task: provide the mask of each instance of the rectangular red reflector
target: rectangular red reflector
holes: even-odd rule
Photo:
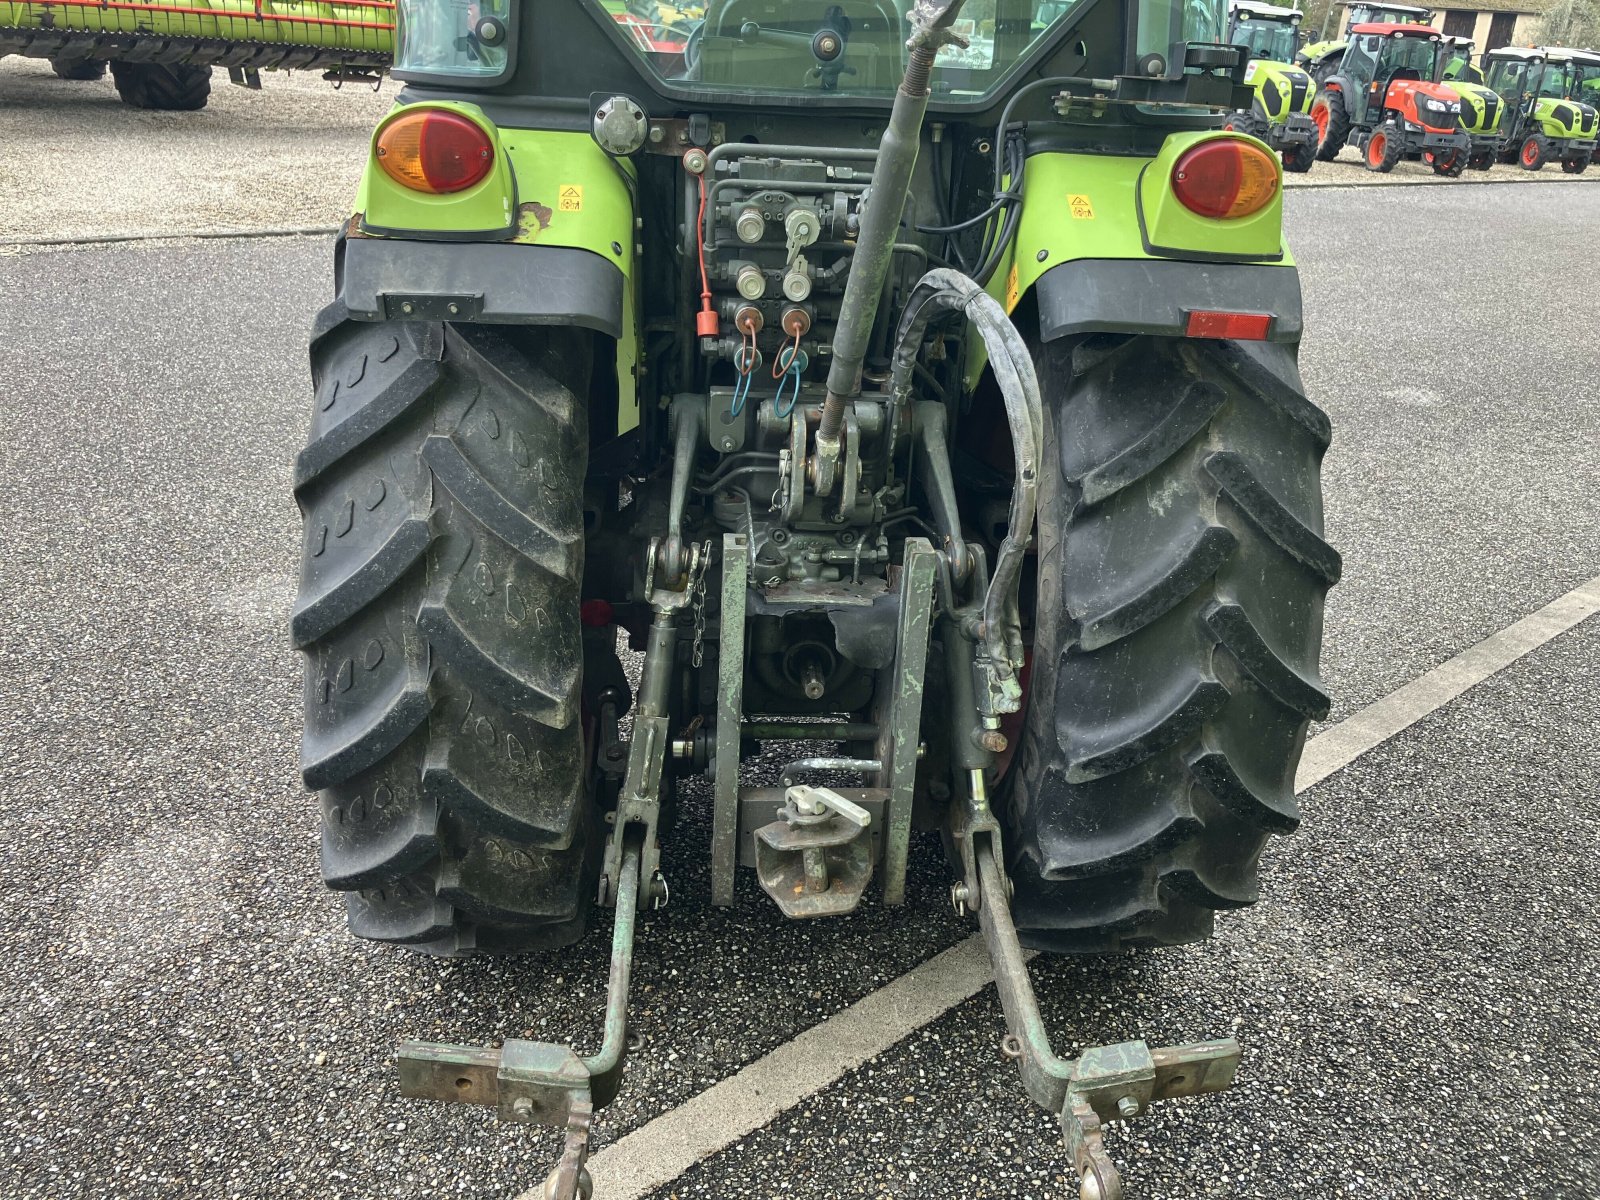
[[[1266,340],[1272,318],[1266,314],[1235,313],[1199,310],[1188,312],[1186,336],[1196,338],[1242,340]]]

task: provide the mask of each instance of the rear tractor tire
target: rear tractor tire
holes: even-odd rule
[[[54,73],[63,80],[87,82],[98,81],[106,75],[108,67],[108,60],[89,58],[66,59],[59,58],[50,60]]]
[[[122,101],[132,107],[160,111],[194,111],[204,108],[210,95],[211,67],[182,64],[140,63],[113,61],[111,67],[114,82]]]
[[[361,323],[335,303],[318,316],[311,351],[315,406],[308,443],[295,464],[295,492],[304,520],[301,578],[290,629],[306,661],[302,778],[321,798],[322,868],[327,886],[347,893],[347,922],[355,935],[444,955],[513,952],[566,944],[582,934],[597,871],[598,819],[589,798],[580,715],[582,512],[591,339],[581,331],[550,326],[503,332],[434,323]]]
[[[1351,126],[1343,92],[1323,89],[1314,100],[1310,115],[1318,130],[1316,157],[1319,161],[1332,161],[1347,142]]]
[[[1293,781],[1308,723],[1329,711],[1318,673],[1324,593],[1340,574],[1340,557],[1323,541],[1320,464],[1330,437],[1328,418],[1305,397],[1292,345],[1101,335],[1048,343],[1036,356],[1047,409],[1038,523],[1038,592],[1029,694],[1016,760],[996,791],[1014,893],[1013,916],[1024,944],[1049,952],[1094,953],[1199,940],[1210,934],[1215,910],[1246,906],[1258,898],[1257,861],[1270,833],[1290,833],[1299,821]]]

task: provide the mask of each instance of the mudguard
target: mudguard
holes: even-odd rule
[[[1098,332],[1186,335],[1191,311],[1263,314],[1270,318],[1265,340],[1283,343],[1298,342],[1303,324],[1298,272],[1282,236],[1281,191],[1273,201],[1253,217],[1230,221],[1205,219],[1188,212],[1172,198],[1167,179],[1179,155],[1205,140],[1238,135],[1210,132],[1171,134],[1155,158],[1047,153],[1029,157],[1024,178],[1024,209],[1010,257],[989,286],[1011,312],[1030,295],[1036,307],[1041,340]],[[968,387],[974,386],[987,361],[980,343],[969,357]]]

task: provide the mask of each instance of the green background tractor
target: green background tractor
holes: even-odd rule
[[[1460,126],[1471,138],[1467,167],[1477,170],[1490,170],[1498,155],[1503,137],[1501,128],[1506,106],[1499,94],[1485,84],[1481,70],[1472,63],[1474,42],[1470,38],[1443,35],[1439,79],[1459,96],[1461,104]]]
[[[301,771],[322,807],[322,871],[359,936],[440,955],[534,952],[581,938],[597,911],[609,910],[613,953],[603,1045],[594,1053],[514,1039],[498,1050],[425,1043],[401,1051],[406,1094],[496,1104],[502,1116],[568,1131],[549,1194],[581,1193],[590,1119],[620,1088],[637,912],[689,893],[716,905],[770,901],[785,917],[844,919],[862,903],[906,905],[911,856],[944,856],[957,910],[978,916],[1030,1096],[1060,1118],[1085,1195],[1118,1195],[1099,1130],[1162,1099],[1226,1087],[1240,1052],[1229,1039],[1155,1050],[1135,1041],[1059,1059],[1045,1038],[1022,950],[1091,955],[1207,938],[1216,913],[1254,902],[1262,847],[1298,824],[1293,777],[1308,723],[1329,711],[1318,673],[1322,602],[1341,565],[1323,537],[1319,469],[1331,433],[1295,366],[1302,325],[1298,275],[1282,233],[1282,164],[1259,141],[1220,129],[1252,97],[1220,3],[1090,0],[1042,15],[1031,1],[713,0],[697,19],[638,28],[597,0],[401,0],[395,71],[406,91],[374,133],[359,197],[334,251],[334,298],[312,330],[312,426],[294,472],[304,545],[292,633],[306,666]],[[674,824],[698,866],[669,882],[659,840]],[[640,656],[637,676],[622,669],[619,638]]]
[[[1309,116],[1315,88],[1309,74],[1292,65],[1299,38],[1300,10],[1243,0],[1235,0],[1230,6],[1229,42],[1247,47],[1250,57],[1244,80],[1255,92],[1251,108],[1235,113],[1228,126],[1258,137],[1281,154],[1287,171],[1307,172],[1315,161],[1317,131]]]
[[[1565,173],[1580,173],[1586,169],[1596,150],[1597,128],[1596,110],[1584,103],[1566,98],[1580,76],[1586,75],[1586,65],[1562,50],[1505,47],[1485,54],[1483,64],[1485,82],[1502,97],[1508,110],[1503,121],[1500,160],[1537,172],[1549,161],[1559,161]]]

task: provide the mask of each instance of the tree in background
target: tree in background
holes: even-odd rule
[[[1600,47],[1600,0],[1553,0],[1538,24],[1538,39],[1541,44],[1580,47]]]

